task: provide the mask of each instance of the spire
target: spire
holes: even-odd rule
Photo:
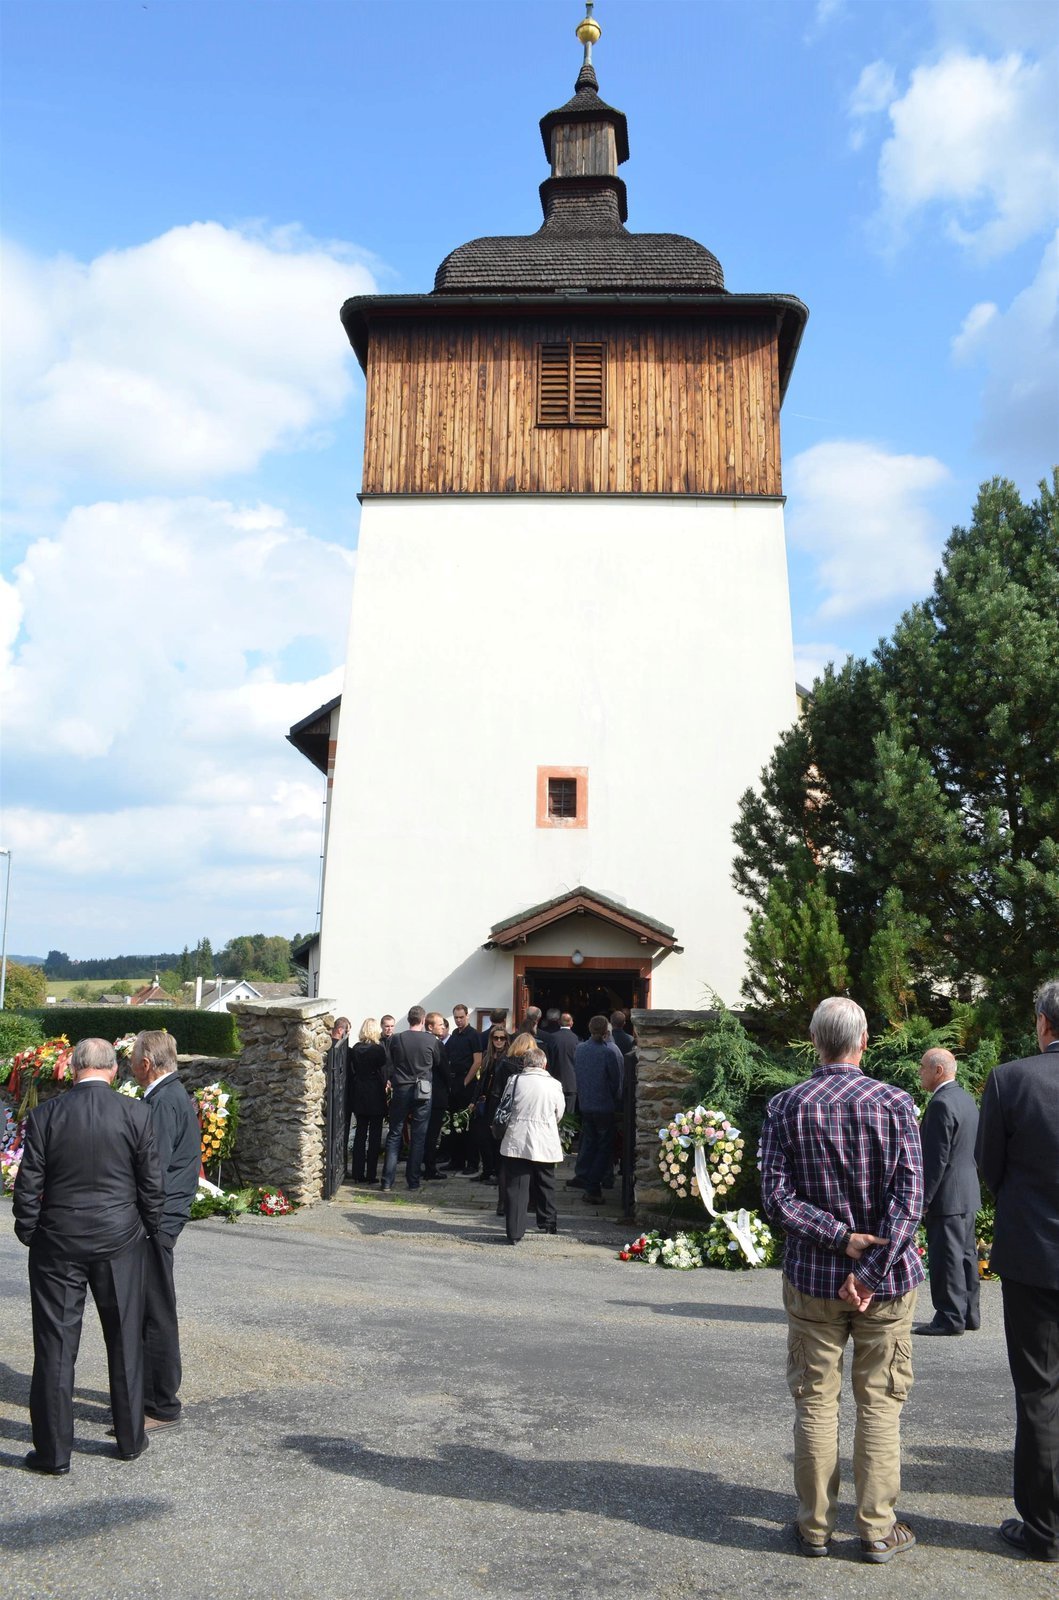
[[[586,15],[575,31],[576,36],[582,44],[584,49],[583,63],[575,85],[575,94],[586,88],[598,92],[598,83],[592,61],[592,47],[601,37],[601,28],[592,15],[594,8],[594,0],[586,0]]]
[[[617,175],[618,166],[629,157],[626,116],[600,99],[591,49],[601,36],[601,28],[593,16],[593,0],[587,0],[586,15],[575,31],[585,51],[573,98],[541,119],[540,128],[552,175],[540,187],[546,227],[560,226],[565,230],[581,232],[610,231],[621,226],[627,216],[625,185]]]

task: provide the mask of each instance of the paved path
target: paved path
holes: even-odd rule
[[[881,1569],[858,1561],[847,1490],[834,1558],[812,1563],[791,1552],[790,1425],[778,1273],[666,1272],[613,1259],[629,1232],[573,1200],[559,1238],[531,1236],[515,1251],[502,1243],[489,1192],[456,1180],[399,1203],[346,1188],[334,1202],[286,1220],[191,1224],[177,1250],[184,1336],[186,1421],[132,1465],[110,1459],[103,1344],[90,1310],[79,1363],[73,1472],[64,1480],[39,1480],[18,1468],[29,1441],[27,1403],[31,1350],[24,1252],[11,1235],[9,1206],[0,1207],[0,1430],[0,1590],[30,1600],[346,1600],[527,1600],[564,1595],[719,1600],[806,1596],[1056,1600],[1055,1570],[1005,1556],[992,1530],[1009,1507],[1012,1410],[996,1285],[986,1286],[983,1331],[956,1341],[917,1341],[917,1383],[905,1414],[905,1512],[918,1528],[920,1547]]]

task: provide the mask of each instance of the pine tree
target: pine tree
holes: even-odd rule
[[[735,883],[756,910],[758,978],[761,958],[789,943],[797,893],[805,892],[807,851],[810,881],[818,878],[836,910],[839,932],[848,945],[851,990],[869,1004],[912,1005],[912,988],[935,1015],[946,1015],[953,999],[983,995],[1003,1014],[1006,1033],[1018,1032],[1034,985],[1059,967],[1059,481],[1059,472],[1028,506],[1003,479],[982,485],[969,528],[954,528],[929,598],[910,609],[869,661],[852,661],[818,681],[802,722],[782,738],[757,788],[743,796],[736,831]],[[767,980],[754,989],[767,997]]]
[[[822,875],[805,851],[788,878],[777,879],[770,887],[764,910],[753,912],[746,938],[748,973],[742,989],[746,999],[774,1013],[789,1028],[803,1035],[817,1003],[828,995],[845,992],[848,982],[848,948],[840,930],[836,906],[828,891]]]

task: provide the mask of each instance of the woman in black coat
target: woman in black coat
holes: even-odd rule
[[[388,1076],[388,1057],[381,1042],[381,1028],[375,1018],[366,1018],[360,1030],[359,1041],[349,1050],[349,1065],[352,1108],[356,1121],[353,1145],[353,1182],[374,1184],[381,1146],[383,1123],[387,1112],[386,1087]]]
[[[508,1050],[509,1040],[506,1027],[496,1025],[490,1031],[477,1081],[472,1070],[465,1081],[469,1086],[473,1085],[471,1108],[471,1127],[482,1165],[481,1174],[470,1181],[488,1184],[497,1184],[497,1146],[491,1131],[491,1118],[499,1099],[495,1084]]]

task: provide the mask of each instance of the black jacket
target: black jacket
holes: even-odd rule
[[[572,1028],[561,1028],[551,1036],[551,1055],[549,1061],[549,1069],[561,1084],[565,1093],[570,1094],[576,1092],[576,1079],[574,1069],[574,1057],[581,1040]]]
[[[13,1192],[15,1231],[22,1243],[57,1257],[83,1261],[110,1259],[144,1236],[160,1232],[165,1196],[149,1110],[142,1102],[114,1092],[103,1079],[82,1082],[38,1106],[28,1116],[21,1164]]]
[[[1059,1044],[1056,1040],[1043,1054],[997,1066],[990,1075],[982,1097],[976,1153],[980,1175],[996,1198],[996,1222],[991,1264],[1001,1277],[1037,1287],[1059,1289]]]
[[[385,1086],[389,1072],[388,1054],[381,1043],[358,1042],[350,1048],[348,1057],[352,1112],[359,1119],[385,1116],[386,1112]]]
[[[932,1217],[976,1213],[982,1203],[975,1160],[975,1143],[979,1119],[977,1107],[972,1096],[953,1081],[932,1094],[924,1114],[921,1127],[924,1179],[924,1214]]]
[[[194,1103],[175,1072],[158,1081],[144,1100],[150,1114],[166,1198],[160,1232],[172,1238],[177,1237],[186,1223],[197,1191],[201,1162],[201,1133]]]

